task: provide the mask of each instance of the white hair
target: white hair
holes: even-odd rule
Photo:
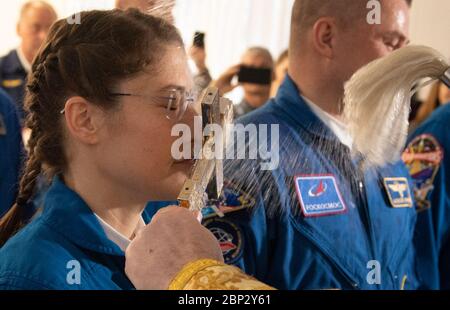
[[[430,78],[434,80],[442,78],[450,66],[445,57],[437,51],[431,48],[423,46],[409,46],[398,50],[385,57],[372,62],[355,73],[345,86],[344,107],[344,116],[348,124],[350,133],[353,138],[353,154],[363,155],[366,165],[373,166],[380,166],[398,161],[407,139],[411,98],[414,92],[413,88],[425,78]]]

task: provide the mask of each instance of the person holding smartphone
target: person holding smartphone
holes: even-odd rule
[[[246,114],[264,105],[270,98],[271,85],[274,78],[273,70],[274,64],[273,58],[271,54],[266,48],[260,47],[252,47],[247,50],[242,57],[240,64],[231,67],[222,74],[212,85],[218,88],[222,94],[229,93],[237,87],[241,85],[244,91],[244,95],[241,101],[234,109],[235,117],[237,118]],[[235,76],[239,77],[237,83],[233,83]]]
[[[195,93],[199,94],[208,87],[212,80],[209,70],[206,64],[206,59],[207,57],[205,41],[206,33],[198,31],[196,31],[194,35],[193,43],[189,50],[189,54],[190,58],[195,66],[193,74],[194,90]]]

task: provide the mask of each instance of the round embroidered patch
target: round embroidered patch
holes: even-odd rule
[[[207,220],[204,224],[205,227],[211,231],[219,242],[220,247],[226,264],[232,264],[238,260],[241,256],[243,251],[243,240],[241,231],[236,225],[229,221],[224,219],[214,218],[213,219]]]
[[[413,179],[414,185],[414,192],[417,203],[417,210],[420,211],[430,208],[429,194],[433,189],[433,183],[438,171],[443,158],[443,150],[436,138],[429,134],[425,134],[417,137],[408,145],[402,156],[403,161],[405,162]]]
[[[255,204],[255,199],[245,192],[243,190],[239,189],[233,184],[225,181],[223,190],[222,197],[218,204],[214,201],[206,200],[205,204],[205,208],[202,209],[203,218],[208,219],[212,217],[218,216],[218,215],[222,217],[226,214],[233,212],[239,211],[244,209],[253,207]]]

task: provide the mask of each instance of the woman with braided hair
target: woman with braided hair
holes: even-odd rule
[[[162,19],[141,13],[137,10],[80,12],[81,24],[69,24],[65,19],[55,23],[33,64],[27,85],[25,104],[28,115],[26,124],[32,131],[29,141],[29,155],[20,184],[17,201],[10,211],[0,219],[0,289],[119,289],[150,288],[154,289],[211,288],[235,288],[238,282],[246,289],[267,287],[244,274],[236,268],[224,265],[221,250],[215,237],[199,223],[189,211],[176,207],[165,209],[165,216],[157,214],[149,225],[150,218],[144,210],[148,201],[174,201],[194,164],[191,160],[176,161],[171,154],[171,147],[176,138],[170,135],[173,124],[182,123],[193,127],[195,112],[191,91],[192,84],[182,40],[175,27]],[[142,264],[156,260],[165,263],[163,267],[154,268],[153,280],[134,273],[134,268],[129,263],[125,271],[125,252],[133,239],[148,246],[147,238],[151,239],[152,248],[146,251]],[[28,205],[35,191],[36,179],[42,172],[53,181],[46,195],[42,210],[28,225],[23,220],[30,211]],[[221,283],[212,282],[207,285],[199,280],[205,272],[214,273]],[[168,231],[179,234],[175,244]],[[139,251],[132,250],[131,256],[139,255]],[[224,281],[223,273],[228,276],[229,281]],[[145,225],[147,234],[140,232]]]

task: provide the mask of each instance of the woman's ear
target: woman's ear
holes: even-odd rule
[[[69,97],[65,104],[64,113],[68,131],[74,138],[82,143],[92,145],[98,143],[99,139],[99,130],[102,126],[104,122],[104,112],[98,107],[94,105],[82,97],[79,96]]]
[[[332,58],[334,54],[334,49],[333,51],[334,46],[333,42],[335,38],[336,34],[336,22],[334,18],[330,17],[322,17],[316,21],[313,27],[313,43],[316,50],[318,52],[323,56],[328,58]]]

